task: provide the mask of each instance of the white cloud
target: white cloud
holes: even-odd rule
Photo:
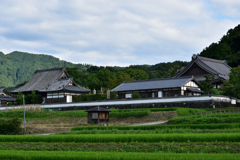
[[[229,29],[235,27],[239,21],[239,13],[238,9],[240,6],[239,2],[234,0],[212,0],[210,4],[209,1],[185,0],[173,0],[169,1],[157,0],[148,1],[144,0],[135,1],[131,0],[114,1],[110,0],[71,0],[67,1],[51,0],[46,3],[45,1],[29,0],[22,2],[15,0],[2,0],[0,8],[0,25],[0,51],[7,53],[16,50],[28,52],[50,54],[64,60],[76,63],[90,63],[96,65],[118,65],[123,66],[133,64],[153,64],[178,60],[190,60],[192,54],[197,53],[213,42],[217,42]]]

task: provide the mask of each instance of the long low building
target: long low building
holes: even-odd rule
[[[193,76],[189,76],[185,77],[173,78],[155,79],[143,80],[129,81],[125,81],[121,84],[112,90],[118,92],[118,95],[119,99],[130,98],[132,98],[132,94],[134,93],[138,93],[141,97],[146,98],[153,98],[157,97],[159,98],[166,97],[193,96],[197,96],[201,95],[204,91],[201,91],[199,83],[197,82]]]

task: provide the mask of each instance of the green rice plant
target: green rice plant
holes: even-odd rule
[[[240,133],[240,128],[226,129],[199,129],[181,128],[161,128],[163,129],[145,130],[120,130],[116,129],[110,130],[96,130],[98,129],[92,130],[86,130],[74,131],[58,133],[56,134],[160,134],[179,133],[183,133],[187,134],[192,133]]]
[[[11,135],[4,136],[0,136],[0,142],[49,142],[47,143],[56,142],[81,142],[86,143],[84,142],[95,143],[106,143],[115,142],[117,143],[122,142],[120,143],[129,142],[147,142],[145,143],[154,142],[189,142],[187,141],[194,142],[214,142],[212,141],[221,142],[240,142],[240,133],[223,133],[219,134],[214,133],[208,134],[210,133],[199,133],[197,134],[194,133],[190,134],[107,134],[103,134],[91,135],[87,134],[79,135],[47,135],[49,136],[41,135],[33,135],[9,136]]]
[[[120,118],[133,116],[136,117],[142,117],[146,115],[149,115],[150,114],[150,110],[144,110],[142,111],[137,111],[123,112],[110,112],[110,115],[108,116],[113,117],[122,117]]]
[[[195,160],[210,160],[208,159],[215,160],[237,160],[240,158],[240,154],[190,154],[162,153],[137,153],[129,152],[131,153],[111,152],[85,152],[63,151],[50,151],[46,152],[36,151],[15,151],[11,150],[13,151],[1,151],[0,154],[0,159],[4,159],[4,160],[8,159],[21,160],[56,160],[67,160],[65,159],[74,160],[127,160],[160,160],[158,159],[167,160],[184,160],[188,159]]]
[[[179,117],[173,118],[168,121],[168,124],[201,124],[208,123],[206,124],[215,123],[240,123],[240,113],[234,113],[230,114],[222,114],[212,115],[208,115],[200,116],[202,115],[195,116],[191,116]]]
[[[170,125],[159,125],[141,126],[104,126],[93,126],[75,127],[71,128],[71,131],[75,131],[90,130],[115,130],[113,129],[122,130],[154,130],[158,129],[175,128],[179,128],[186,129],[184,128],[195,129],[218,129],[235,128],[240,128],[240,123],[234,123],[228,124],[230,123],[226,123],[224,124],[188,124]]]
[[[79,111],[25,111],[25,114],[26,120],[31,120],[44,119],[60,117],[86,117],[87,115],[87,113],[81,110],[77,110]],[[12,118],[16,118],[23,119],[23,114],[24,114],[22,110],[11,110],[9,111],[2,111],[0,115],[2,119],[3,118],[8,118],[6,119]]]
[[[239,147],[239,143],[235,143],[219,142],[207,142],[203,143],[195,142],[185,142],[181,143],[177,142],[178,143],[169,142],[147,143],[137,143],[139,142],[131,143],[73,143],[49,143],[35,142],[37,143],[31,142],[18,143],[12,142],[1,142],[0,146],[0,150],[14,150],[37,151],[68,151],[101,152],[101,151],[108,152],[147,152],[178,153],[233,153],[240,153]]]
[[[203,109],[199,109],[187,108],[177,108],[177,115],[180,117],[185,116],[189,116],[197,114],[195,113],[198,112],[204,112],[207,110]]]

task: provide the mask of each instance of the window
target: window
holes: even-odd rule
[[[105,113],[99,113],[99,119],[105,119]]]
[[[162,91],[158,91],[158,96],[159,98],[162,97]]]
[[[125,94],[125,98],[132,98],[132,94]]]
[[[92,119],[98,119],[98,113],[92,113]]]

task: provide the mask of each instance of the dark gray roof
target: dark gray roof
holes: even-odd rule
[[[62,79],[59,79],[54,82],[50,85],[43,89],[37,91],[41,92],[45,92],[58,91],[63,90],[77,92],[90,92],[90,90],[88,89],[83,88],[76,85],[76,84],[73,80],[72,78],[66,78]],[[69,83],[71,82],[73,81],[74,86],[70,86]]]
[[[181,87],[188,82],[192,80],[198,84],[198,82],[191,76],[187,76],[189,77],[172,78],[158,79],[142,80],[134,81],[130,81],[124,82],[112,90],[113,91],[127,91],[140,90],[157,89],[172,88],[176,88]]]
[[[217,60],[209,58],[199,56],[195,55],[193,55],[192,60],[184,69],[176,73],[177,74],[173,77],[179,77],[183,75],[187,70],[191,68],[191,66],[195,63],[204,70],[210,74],[211,74],[215,75],[215,79],[217,79],[221,77],[226,80],[230,78],[229,77],[231,67],[226,64],[228,63],[224,60]],[[195,75],[193,76],[197,79],[195,80],[201,81],[205,79],[203,76],[204,75]]]
[[[1,94],[0,92],[0,100],[9,101],[9,102],[16,101],[16,98],[13,97],[5,94]]]
[[[8,95],[3,92],[6,88],[4,87],[0,87],[0,100],[2,100],[10,102],[16,101],[16,98],[12,97],[13,96]]]
[[[195,93],[205,93],[203,91],[196,89],[187,87],[187,90]]]
[[[78,86],[77,86],[75,82],[74,83],[75,86],[69,87],[67,87],[68,84],[74,80],[70,78],[69,78],[65,69],[66,68],[52,68],[54,69],[36,70],[35,72],[31,80],[30,80],[23,86],[11,91],[11,93],[26,92],[37,91],[41,92],[58,91],[66,89],[67,90],[71,91],[71,89],[77,92],[81,91],[82,92],[90,92],[90,90],[85,89]]]
[[[84,87],[74,86],[67,86],[66,85],[65,90],[75,92],[90,92],[91,90],[83,88]]]
[[[86,111],[87,112],[111,112],[113,111],[97,106],[99,107],[95,107]]]
[[[4,89],[7,89],[4,87],[0,87],[0,93],[4,91]]]

